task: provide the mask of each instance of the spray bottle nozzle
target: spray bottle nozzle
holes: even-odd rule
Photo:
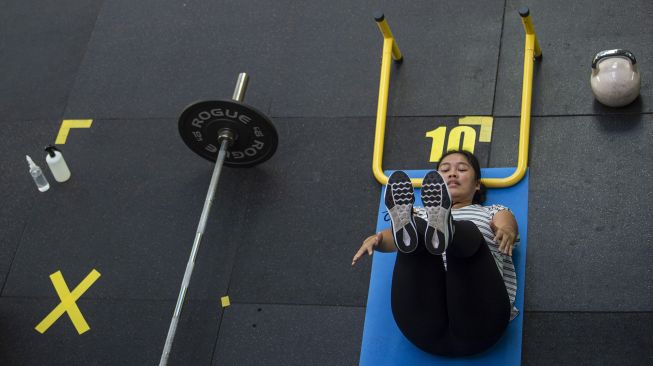
[[[47,145],[44,150],[52,157],[54,157],[56,156],[55,151],[60,151],[53,145]]]
[[[35,164],[29,155],[26,155],[26,159],[30,167],[34,166]]]

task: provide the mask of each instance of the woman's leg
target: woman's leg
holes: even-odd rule
[[[419,240],[418,248],[412,253],[398,252],[394,268],[391,295],[391,303],[394,318],[400,330],[412,343],[428,352],[432,352],[433,345],[447,333],[448,323],[446,293],[446,274],[441,256],[432,255],[426,250],[423,240],[426,222],[419,218],[415,218]]]
[[[471,354],[480,352],[490,347],[501,337],[509,321],[510,315],[510,303],[503,279],[500,274],[493,257],[482,235],[474,223],[467,221],[456,221],[453,241],[447,251],[447,263],[446,290],[449,326],[458,354]]]
[[[416,251],[409,254],[398,252],[393,274],[391,297],[393,315],[400,330],[413,344],[427,352],[447,356],[463,356],[479,353],[490,347],[501,337],[509,320],[510,306],[506,289],[489,249],[477,227],[470,221],[456,221],[454,239],[447,251],[447,271],[444,270],[442,257],[430,254],[425,248],[424,242],[420,242]],[[422,239],[426,225],[425,221],[415,218],[419,236]]]

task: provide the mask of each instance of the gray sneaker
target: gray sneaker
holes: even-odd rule
[[[427,227],[425,233],[425,242],[427,250],[431,253],[437,255],[441,255],[448,247],[453,237],[453,220],[451,214],[452,200],[448,191],[447,185],[441,175],[436,171],[430,171],[424,178],[421,192],[422,202],[427,214]]]
[[[414,192],[411,180],[405,172],[401,171],[395,171],[390,176],[386,189],[384,199],[387,208],[391,219],[393,236],[397,249],[404,253],[411,253],[417,248],[418,242],[418,236],[415,222],[413,216]]]

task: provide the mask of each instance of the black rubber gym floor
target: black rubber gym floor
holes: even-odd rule
[[[158,363],[214,165],[191,152],[178,136],[177,119],[186,105],[201,99],[230,99],[239,72],[247,72],[251,79],[245,101],[271,116],[279,133],[279,149],[271,160],[248,170],[224,168],[171,355],[171,365],[353,365],[358,364],[370,271],[370,259],[351,267],[351,257],[375,227],[380,189],[371,170],[382,41],[372,14],[382,9],[404,55],[404,63],[392,66],[384,169],[428,169],[431,142],[425,133],[469,115],[494,116],[492,142],[476,145],[484,167],[516,166],[524,38],[517,7],[529,5],[544,57],[535,67],[530,145],[529,230],[522,362],[526,365],[641,365],[653,363],[652,185],[653,163],[653,3],[647,0],[601,1],[358,1],[309,2],[245,0],[238,1],[0,0],[0,69],[0,121],[3,130],[0,146],[0,365],[149,365]],[[636,54],[642,77],[641,97],[627,108],[611,109],[596,103],[589,87],[590,63],[597,51],[623,47]],[[80,335],[65,313],[42,334],[34,328],[61,302],[49,276],[60,270],[71,292],[94,268],[102,275],[76,302],[91,330]],[[69,181],[58,185],[48,173],[42,148],[56,139],[63,119],[93,119],[92,127],[72,129],[61,149],[73,174]],[[26,153],[45,171],[52,187],[45,193],[38,192],[27,171]],[[221,297],[228,296],[232,305],[222,308]]]

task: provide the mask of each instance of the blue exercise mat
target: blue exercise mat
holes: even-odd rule
[[[521,365],[522,330],[524,303],[525,266],[527,243],[528,173],[518,184],[509,188],[495,189],[488,190],[487,200],[483,205],[501,204],[510,208],[515,215],[519,226],[520,241],[513,251],[513,261],[516,269],[518,286],[515,306],[520,310],[520,315],[510,322],[503,337],[492,347],[484,352],[473,356],[454,358],[436,356],[422,351],[406,339],[395,324],[391,309],[391,284],[396,253],[385,253],[375,252],[372,258],[373,262],[368,296],[360,361],[360,365],[368,366],[397,365],[497,365],[505,366]],[[377,224],[377,232],[390,227],[390,222],[383,200],[384,190],[382,191]],[[482,170],[482,177],[505,177],[514,173],[514,168],[489,168]],[[428,171],[405,171],[412,178],[422,178]],[[416,190],[416,205],[421,205],[419,190]]]

